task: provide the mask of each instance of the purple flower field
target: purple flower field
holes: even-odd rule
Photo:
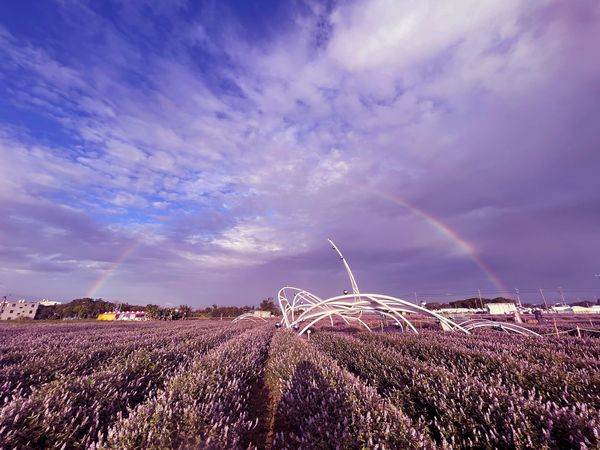
[[[217,321],[184,321],[176,322],[0,325],[0,448],[155,449],[176,448],[247,449],[364,449],[465,448],[494,449],[598,449],[600,428],[600,339],[570,336],[531,338],[490,331],[472,335],[428,331],[418,334],[318,331],[308,340],[286,330],[276,330],[273,323],[258,326]]]

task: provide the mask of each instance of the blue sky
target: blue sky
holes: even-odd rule
[[[81,1],[2,2],[0,9],[0,291],[16,296],[68,299],[86,295],[143,303],[234,304],[254,303],[289,284],[327,295],[347,288],[343,270],[327,245],[332,237],[347,256],[364,290],[442,300],[473,295],[479,287],[489,297],[518,287],[526,294],[544,286],[553,297],[561,285],[572,299],[600,295],[600,211],[600,112],[600,64],[595,56],[600,33],[600,8],[595,1],[513,0],[482,2],[394,1],[291,2]]]

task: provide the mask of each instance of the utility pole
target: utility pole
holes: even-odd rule
[[[417,304],[419,304],[418,299],[417,292],[414,292],[415,302],[415,304],[419,305]]]
[[[521,309],[522,307],[522,305],[520,297],[519,289],[517,288],[515,288],[516,296],[517,294],[518,305]]]
[[[548,311],[548,307],[545,296],[544,297],[543,289],[541,288],[539,288],[539,290],[541,294],[545,307],[546,311]]]
[[[561,287],[559,287],[557,288],[561,296],[563,305],[567,306],[566,305],[566,303],[563,291],[563,288]]]
[[[477,289],[478,291],[478,295],[480,302],[482,310],[486,309],[484,307],[484,306],[481,293],[479,288]]]

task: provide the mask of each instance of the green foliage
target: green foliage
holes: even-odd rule
[[[40,320],[83,319],[96,319],[100,313],[116,311],[145,311],[150,319],[163,320],[170,320],[189,319],[194,317],[213,318],[232,318],[255,309],[254,306],[221,306],[215,305],[202,309],[196,309],[184,304],[177,307],[163,307],[155,304],[141,305],[133,305],[126,303],[117,303],[106,301],[102,299],[80,298],[64,304],[49,306],[40,305],[34,319]],[[274,303],[271,297],[261,302],[260,309],[270,311],[274,314],[278,313],[279,309]]]
[[[269,297],[269,298],[262,300],[259,306],[259,309],[265,311],[269,311],[274,315],[280,315],[281,312],[279,307],[275,304],[272,297]]]
[[[247,312],[252,311],[255,307],[246,306],[242,307],[234,306],[222,306],[212,305],[212,307],[197,310],[195,314],[199,316],[207,317],[212,318],[219,318],[223,317],[228,318],[233,318]]]
[[[428,309],[433,310],[445,308],[481,308],[482,305],[493,303],[515,303],[514,300],[502,297],[497,297],[492,299],[484,298],[481,299],[477,298],[471,298],[449,302],[450,303],[428,303],[427,306]]]
[[[76,299],[68,303],[58,305],[48,306],[40,305],[36,314],[35,320],[63,319],[67,318],[82,319],[94,319],[100,314],[109,311],[114,311],[116,304],[102,299],[82,298]]]

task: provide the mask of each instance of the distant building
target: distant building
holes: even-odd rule
[[[255,310],[254,309],[253,314],[255,317],[266,318],[270,318],[272,315],[271,311],[259,310]]]
[[[515,303],[489,303],[485,305],[488,314],[493,315],[500,315],[513,314],[517,311]]]
[[[59,301],[47,300],[49,299],[44,299],[40,301],[39,300],[39,304],[43,306],[54,306],[62,304],[63,303]]]
[[[459,307],[455,308],[443,308],[436,310],[434,310],[434,312],[442,314],[474,314],[482,312],[484,312],[484,310],[476,308],[462,308]]]
[[[600,314],[600,305],[593,305],[595,306],[588,307],[576,306],[572,306],[571,309],[574,314]]]
[[[27,318],[34,319],[39,306],[38,302],[29,302],[25,300],[21,300],[17,301],[4,301],[0,302],[0,320],[13,320],[23,318]]]

